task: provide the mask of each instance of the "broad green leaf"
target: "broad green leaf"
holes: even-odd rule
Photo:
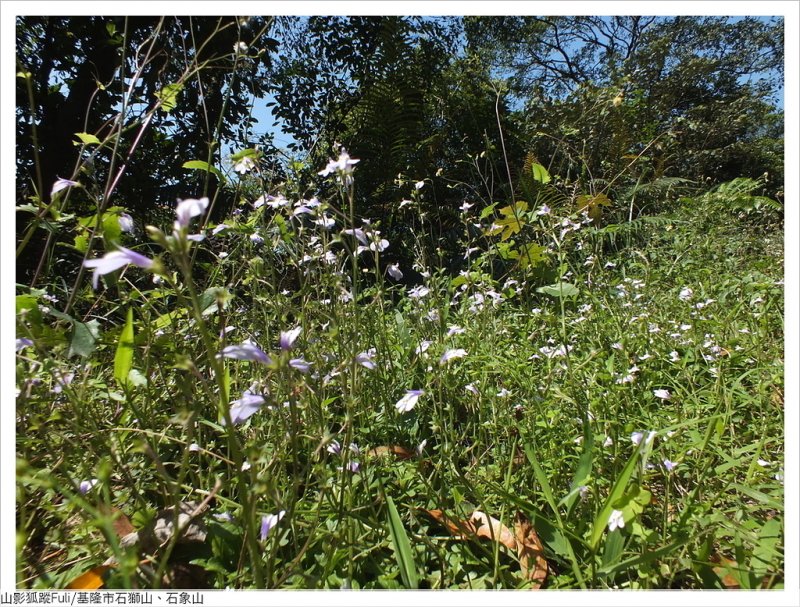
[[[114,376],[119,386],[123,388],[129,384],[129,374],[132,368],[134,349],[134,335],[133,312],[133,308],[128,308],[125,324],[119,337],[114,362]]]
[[[636,519],[642,512],[644,508],[651,500],[651,493],[637,485],[633,485],[632,488],[625,492],[621,498],[611,505],[614,509],[622,511],[626,524]]]
[[[89,239],[87,235],[83,234],[79,234],[74,237],[74,245],[75,249],[81,253],[86,253],[88,246]]]
[[[102,142],[94,135],[89,133],[81,132],[75,134],[81,141],[84,145],[96,144],[100,144]],[[79,145],[76,141],[74,145]]]
[[[498,203],[492,203],[486,207],[482,210],[479,216],[479,219],[484,219],[493,213],[495,208]]]
[[[127,379],[130,384],[134,386],[140,387],[144,387],[148,384],[147,379],[141,372],[136,369],[131,369],[128,375]]]
[[[770,518],[758,532],[758,539],[754,547],[750,565],[756,575],[760,577],[767,574],[771,564],[776,561],[781,562],[781,556],[780,545],[783,538],[780,521],[776,518]]]
[[[497,246],[498,252],[503,259],[518,259],[520,255],[518,250],[513,247],[514,241],[508,242],[501,242]]]
[[[26,320],[36,326],[40,326],[42,322],[42,317],[41,312],[38,307],[38,301],[36,297],[32,295],[18,295],[16,298],[16,313],[18,317],[25,310]]]
[[[416,566],[410,542],[407,534],[393,501],[391,497],[386,496],[388,511],[388,525],[393,547],[403,581],[406,587],[410,589],[418,589],[418,584]]]
[[[172,83],[161,88],[155,95],[161,102],[161,109],[166,112],[170,112],[176,107],[178,94],[183,90],[183,84],[177,83]]]
[[[70,357],[76,354],[84,358],[89,356],[95,349],[96,340],[100,333],[98,320],[94,320],[84,323],[79,321],[73,320],[73,332],[68,355]]]
[[[499,212],[503,215],[507,217],[517,217],[528,210],[528,203],[524,201],[517,201],[513,206],[509,205],[502,208]]]
[[[529,267],[535,267],[547,260],[546,248],[536,243],[529,243],[520,248],[519,260],[519,264],[522,269],[525,269]]]
[[[450,284],[452,288],[457,288],[467,282],[467,278],[463,276],[458,276],[452,280]]]
[[[533,163],[531,167],[532,175],[533,179],[538,182],[545,184],[551,181],[551,177],[546,169],[542,165],[537,163]]]
[[[503,217],[495,221],[487,232],[487,235],[495,235],[502,232],[501,237],[501,241],[508,240],[510,237],[519,232],[526,222],[523,214],[528,208],[527,203],[523,201],[518,201],[512,206],[510,205],[503,208],[499,211]]]
[[[207,316],[211,314],[216,313],[221,305],[222,309],[226,309],[228,304],[232,297],[229,291],[222,287],[210,287],[204,291],[199,300],[199,305],[203,316]]]
[[[602,216],[602,206],[609,207],[613,204],[611,201],[603,192],[596,195],[581,195],[576,200],[579,211],[587,210],[589,217],[596,221]]]
[[[122,233],[121,227],[119,221],[119,215],[115,213],[110,213],[108,212],[103,215],[102,222],[103,238],[106,243],[118,243]]]
[[[537,288],[537,292],[546,294],[555,297],[571,297],[579,295],[579,290],[573,284],[564,282],[562,282]]]
[[[200,160],[193,160],[185,162],[182,166],[182,168],[202,170],[214,174],[222,182],[226,181],[224,174],[217,168],[208,164],[207,162]]]

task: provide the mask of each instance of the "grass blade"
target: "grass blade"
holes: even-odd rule
[[[613,504],[619,500],[623,495],[626,487],[636,467],[642,446],[648,441],[642,440],[639,447],[634,452],[620,475],[617,479],[602,509],[594,521],[594,526],[590,542],[591,549],[595,550],[607,524],[609,516],[613,509]]]
[[[418,584],[417,573],[410,541],[391,497],[386,496],[388,508],[388,524],[394,550],[400,570],[402,579],[407,588],[412,589],[418,589]]]

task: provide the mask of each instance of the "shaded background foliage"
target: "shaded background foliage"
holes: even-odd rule
[[[18,19],[17,67],[32,78],[17,78],[17,203],[48,203],[50,187],[57,177],[79,177],[87,189],[74,192],[69,211],[79,216],[93,211],[113,176],[109,168],[127,164],[110,203],[126,208],[138,226],[157,222],[179,197],[207,195],[215,200],[212,220],[227,215],[243,198],[285,182],[293,195],[315,196],[314,175],[343,144],[362,163],[358,166],[357,213],[383,219],[388,230],[408,243],[425,218],[431,247],[450,242],[460,202],[508,201],[524,192],[525,166],[534,160],[546,165],[565,193],[605,190],[624,212],[635,187],[675,178],[709,186],[741,176],[755,179],[768,172],[764,194],[781,198],[783,175],[783,116],[779,100],[783,81],[783,24],[780,18],[670,17],[317,17],[305,18],[26,17]],[[124,89],[133,83],[134,103],[124,108],[125,129],[114,155],[104,147],[89,165],[78,159],[74,133],[108,134],[122,106]],[[184,170],[184,161],[201,159],[231,175],[230,152],[257,145],[262,152],[259,176],[221,181],[215,175]],[[49,264],[56,249],[46,243],[61,236],[40,228],[18,257],[18,282],[30,284],[44,254]],[[127,158],[147,113],[165,84],[183,83],[174,110],[155,112],[131,157]],[[268,112],[293,142],[281,150],[275,144],[272,131],[256,135]],[[399,213],[397,207],[420,179],[426,182],[417,206]],[[31,214],[18,212],[18,239],[29,225]],[[249,46],[245,57],[232,51],[239,41]],[[203,68],[180,80],[188,65]]]

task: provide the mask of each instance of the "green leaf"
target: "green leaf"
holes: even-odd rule
[[[623,550],[624,544],[624,537],[621,531],[618,529],[609,534],[605,543],[602,559],[602,567],[609,568],[618,562]]]
[[[613,205],[611,201],[603,192],[596,195],[581,195],[576,200],[579,211],[587,210],[589,216],[594,220],[598,220],[602,214],[601,206],[609,207]]]
[[[39,329],[42,322],[42,317],[41,312],[38,307],[38,298],[32,295],[18,295],[16,298],[16,314],[19,316],[24,310],[26,315],[26,320]]]
[[[484,219],[493,213],[495,208],[498,203],[492,203],[486,207],[482,210],[479,216],[479,219]]]
[[[588,480],[590,476],[593,462],[594,435],[591,431],[591,426],[587,423],[584,427],[590,431],[584,434],[583,451],[578,463],[570,488],[569,493],[560,502],[566,505],[568,517],[579,495],[580,489]]]
[[[633,473],[636,468],[636,464],[639,458],[641,449],[646,440],[642,440],[631,456],[622,472],[617,479],[603,507],[595,519],[594,526],[590,541],[590,545],[593,550],[596,548],[608,523],[609,517],[615,505],[623,496],[629,481]]]
[[[260,157],[260,152],[254,148],[246,148],[235,153],[231,155],[231,160],[236,163],[246,157],[256,159]]]
[[[783,510],[783,503],[779,501],[767,494],[747,486],[736,483],[730,485],[730,489],[738,491],[746,495],[751,498],[756,500],[768,507],[781,511]]]
[[[126,322],[120,335],[115,355],[114,364],[114,376],[118,384],[121,388],[125,388],[129,382],[129,374],[132,368],[133,357],[134,353],[134,338],[133,309],[129,308],[127,312]]]
[[[547,250],[544,246],[534,243],[529,243],[520,248],[519,263],[520,267],[523,269],[530,267],[535,267],[547,260]]]
[[[75,134],[81,141],[85,145],[100,144],[101,142],[96,136],[85,132],[81,132]],[[75,145],[79,145],[80,143],[74,142]]]
[[[765,523],[758,533],[758,539],[753,550],[750,565],[754,573],[759,577],[766,575],[770,568],[772,563],[781,563],[781,557],[780,544],[783,537],[780,522],[777,518],[772,518]]]
[[[571,297],[579,295],[579,290],[572,283],[560,282],[553,284],[537,288],[537,292],[546,294],[555,297]]]
[[[391,497],[386,496],[388,508],[388,521],[389,531],[403,582],[408,589],[418,589],[418,584],[417,573],[410,541]]]
[[[172,83],[161,88],[155,95],[161,102],[161,109],[166,112],[170,112],[176,107],[178,94],[182,91],[184,85],[179,83]]]
[[[79,234],[74,237],[74,245],[75,249],[81,253],[85,253],[88,249],[88,242],[89,240],[88,235],[83,234]]]
[[[182,168],[202,170],[206,172],[210,172],[216,176],[223,184],[226,180],[224,174],[217,168],[208,164],[207,162],[200,160],[192,160],[185,162],[182,166]]]
[[[492,226],[486,231],[487,235],[495,235],[502,232],[501,237],[501,241],[507,240],[512,236],[520,231],[525,224],[525,219],[522,214],[527,211],[528,205],[526,201],[518,201],[512,206],[510,205],[503,208],[499,211],[503,217],[495,221]]]
[[[122,233],[121,227],[119,221],[119,215],[114,213],[108,213],[108,212],[103,215],[102,224],[103,237],[106,243],[118,243]]]
[[[531,445],[525,445],[524,450],[526,455],[534,470],[535,477],[541,488],[547,502],[558,519],[560,524],[560,517],[558,507],[552,490],[547,477],[539,465],[534,451]]]
[[[100,333],[98,320],[94,320],[84,323],[79,321],[73,320],[73,332],[68,355],[70,357],[76,354],[82,357],[86,358],[95,350],[96,340]]]
[[[532,176],[534,180],[543,184],[546,184],[551,181],[551,177],[546,169],[542,165],[537,163],[533,163],[531,167]]]
[[[131,371],[129,372],[127,380],[131,385],[139,387],[143,387],[147,385],[147,379],[141,372],[136,369],[131,369]]]
[[[622,511],[626,525],[630,522],[635,520],[642,512],[644,508],[651,500],[651,492],[641,488],[637,484],[623,494],[621,498],[612,504],[612,508]]]
[[[232,297],[229,291],[222,287],[210,287],[203,292],[199,299],[199,304],[203,317],[218,312],[220,305],[223,310],[227,309],[228,304]]]

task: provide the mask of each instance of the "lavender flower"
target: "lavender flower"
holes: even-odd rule
[[[121,213],[118,217],[118,221],[120,228],[122,232],[131,233],[134,231],[134,225],[133,218],[129,214],[125,213]]]
[[[439,361],[440,365],[444,365],[451,360],[464,357],[467,355],[467,351],[461,347],[457,349],[447,349],[441,357]]]
[[[255,167],[254,161],[249,156],[245,156],[239,160],[234,162],[233,169],[241,174],[243,174]]]
[[[30,347],[34,345],[33,341],[27,338],[16,338],[16,352],[19,352],[25,348]]]
[[[356,357],[356,362],[362,366],[370,370],[376,369],[376,365],[373,359],[376,354],[374,347],[368,351],[359,353]]]
[[[51,198],[57,193],[63,190],[73,186],[79,186],[79,183],[68,179],[59,178],[54,183],[51,190]]]
[[[101,258],[88,260],[83,263],[84,267],[93,268],[93,289],[97,288],[100,275],[104,275],[131,264],[147,269],[152,267],[154,262],[145,256],[120,246],[119,249],[108,253]]]
[[[232,422],[236,424],[242,423],[259,410],[265,401],[263,396],[254,393],[255,386],[251,386],[248,390],[245,390],[241,398],[236,400],[231,403],[230,413]],[[222,424],[225,425],[225,420],[223,419]]]
[[[285,514],[285,510],[281,510],[276,514],[271,514],[263,516],[262,518],[260,534],[261,541],[266,540],[272,528],[275,527]]]
[[[79,485],[79,491],[83,496],[90,491],[100,480],[95,478],[94,479],[86,480],[81,481]]]
[[[399,268],[399,264],[390,264],[387,269],[388,274],[395,280],[401,280],[403,277],[403,273]]]
[[[399,413],[410,412],[415,406],[420,397],[424,394],[423,390],[413,389],[415,390],[408,390],[404,396],[395,405]]]
[[[367,245],[368,242],[366,234],[363,229],[358,228],[353,229],[346,229],[341,232],[344,234],[351,235],[355,237],[362,245]]]
[[[302,358],[294,358],[289,360],[289,366],[303,373],[307,373],[310,369],[312,363],[306,361]]]
[[[246,341],[241,344],[226,346],[222,351],[220,356],[240,360],[258,362],[265,365],[271,365],[273,362],[271,358],[256,345],[250,341]]]
[[[282,331],[280,335],[280,346],[282,350],[286,351],[290,350],[298,337],[302,331],[302,327],[298,326],[288,331]]]
[[[677,462],[673,462],[668,459],[664,459],[663,464],[666,470],[669,472],[673,471],[675,467],[677,467],[678,463]]]
[[[352,176],[354,165],[359,162],[359,159],[352,159],[343,147],[338,160],[330,160],[326,168],[319,172],[318,174],[324,177],[336,172],[339,179],[346,185],[350,185],[353,181]]]
[[[208,206],[210,200],[206,197],[199,199],[187,199],[179,201],[176,210],[176,215],[177,219],[175,223],[175,229],[179,231],[182,228],[187,228],[192,218],[202,215]]]
[[[422,298],[426,296],[430,293],[430,289],[425,286],[419,285],[413,288],[408,291],[408,296],[415,299]]]

